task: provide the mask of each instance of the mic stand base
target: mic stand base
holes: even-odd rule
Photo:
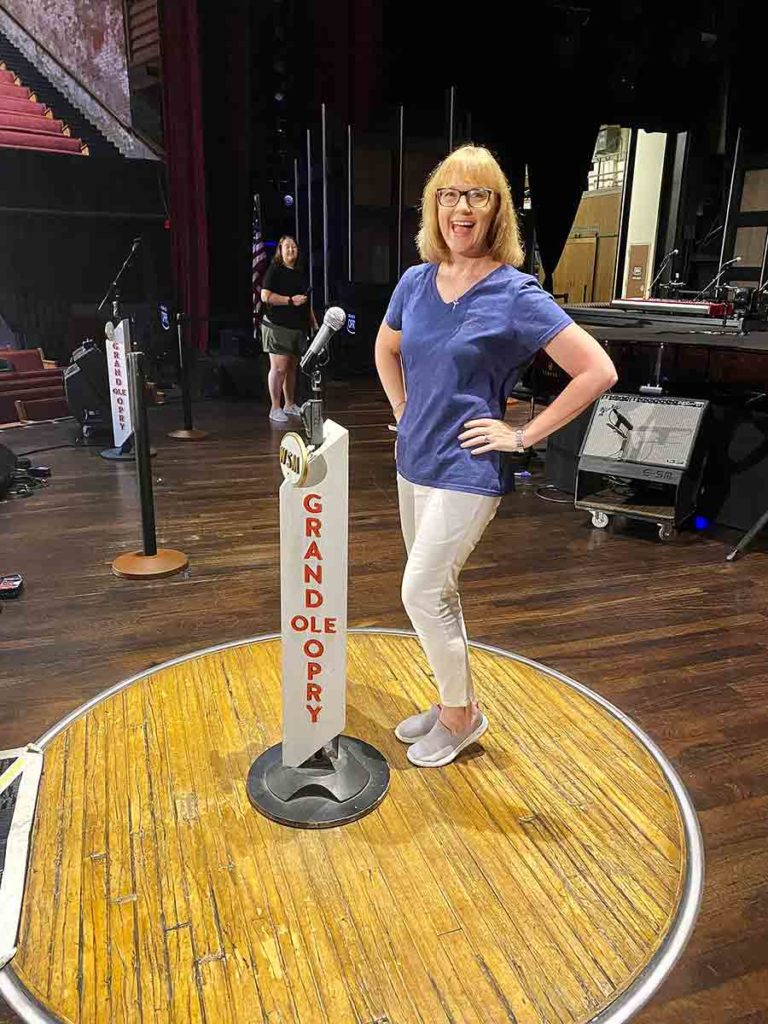
[[[376,808],[388,792],[390,775],[388,764],[382,754],[369,744],[357,738],[341,735],[299,767],[290,767],[282,764],[282,743],[276,744],[261,754],[251,766],[246,785],[249,801],[263,815],[283,825],[307,829],[330,828],[357,820]]]
[[[102,458],[112,461],[135,461],[134,442],[133,434],[130,434],[121,446],[105,449],[99,453]]]
[[[158,578],[173,575],[186,569],[190,562],[183,552],[172,549],[159,549],[155,555],[146,555],[141,552],[124,553],[118,556],[112,563],[112,573],[123,578],[135,579]]]
[[[135,461],[135,455],[132,449],[127,452],[123,452],[122,446],[119,448],[112,448],[103,450],[98,454],[103,458],[110,461]],[[158,449],[150,448],[149,453],[151,457],[155,457]]]
[[[99,452],[100,457],[110,461],[134,461],[135,457],[132,451],[124,452],[123,453],[122,448],[109,448]]]
[[[205,439],[209,436],[208,432],[194,428],[190,429],[180,429],[169,432],[168,436],[174,439],[188,441],[197,441]]]

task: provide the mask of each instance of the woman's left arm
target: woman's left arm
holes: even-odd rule
[[[559,395],[523,428],[523,444],[530,447],[567,424],[615,384],[618,378],[613,362],[599,343],[578,325],[572,323],[559,332],[545,347],[546,354],[572,378]],[[459,435],[462,448],[471,448],[474,455],[492,451],[515,451],[515,429],[499,419],[478,419],[467,422],[465,431]]]

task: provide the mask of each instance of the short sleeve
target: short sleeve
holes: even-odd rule
[[[565,328],[574,322],[571,318],[539,284],[534,278],[528,278],[520,288],[514,307],[515,329],[517,339],[526,359],[530,358]]]
[[[272,291],[276,291],[275,284],[279,268],[274,262],[271,262],[266,271],[261,284],[261,289]]]
[[[404,305],[410,293],[410,286],[412,273],[415,268],[408,268],[399,281],[391,297],[385,316],[385,321],[388,327],[393,330],[398,331],[402,330],[402,321]]]

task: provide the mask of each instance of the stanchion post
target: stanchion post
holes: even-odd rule
[[[148,439],[148,420],[143,391],[143,370],[140,352],[128,352],[130,401],[135,417],[134,424],[136,463],[141,511],[143,545],[144,555],[155,556],[157,552],[153,488]]]
[[[193,423],[191,393],[188,363],[184,338],[184,332],[183,325],[184,317],[182,313],[176,314],[178,345],[179,374],[182,398],[184,425],[182,429],[171,431],[168,436],[178,440],[196,441],[204,439],[208,436],[208,432],[195,429]]]
[[[113,561],[112,570],[115,575],[127,578],[146,578],[168,576],[184,570],[189,564],[187,556],[182,552],[172,549],[157,549],[147,410],[144,397],[143,352],[132,351],[127,354],[127,360],[137,476],[140,503],[143,551],[122,554]]]

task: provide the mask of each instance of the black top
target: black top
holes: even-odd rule
[[[261,287],[282,296],[298,295],[307,292],[309,285],[302,272],[282,264],[272,262],[266,272]],[[310,324],[310,301],[300,306],[271,305],[266,303],[265,316],[268,321],[278,326],[296,329],[308,329]]]

